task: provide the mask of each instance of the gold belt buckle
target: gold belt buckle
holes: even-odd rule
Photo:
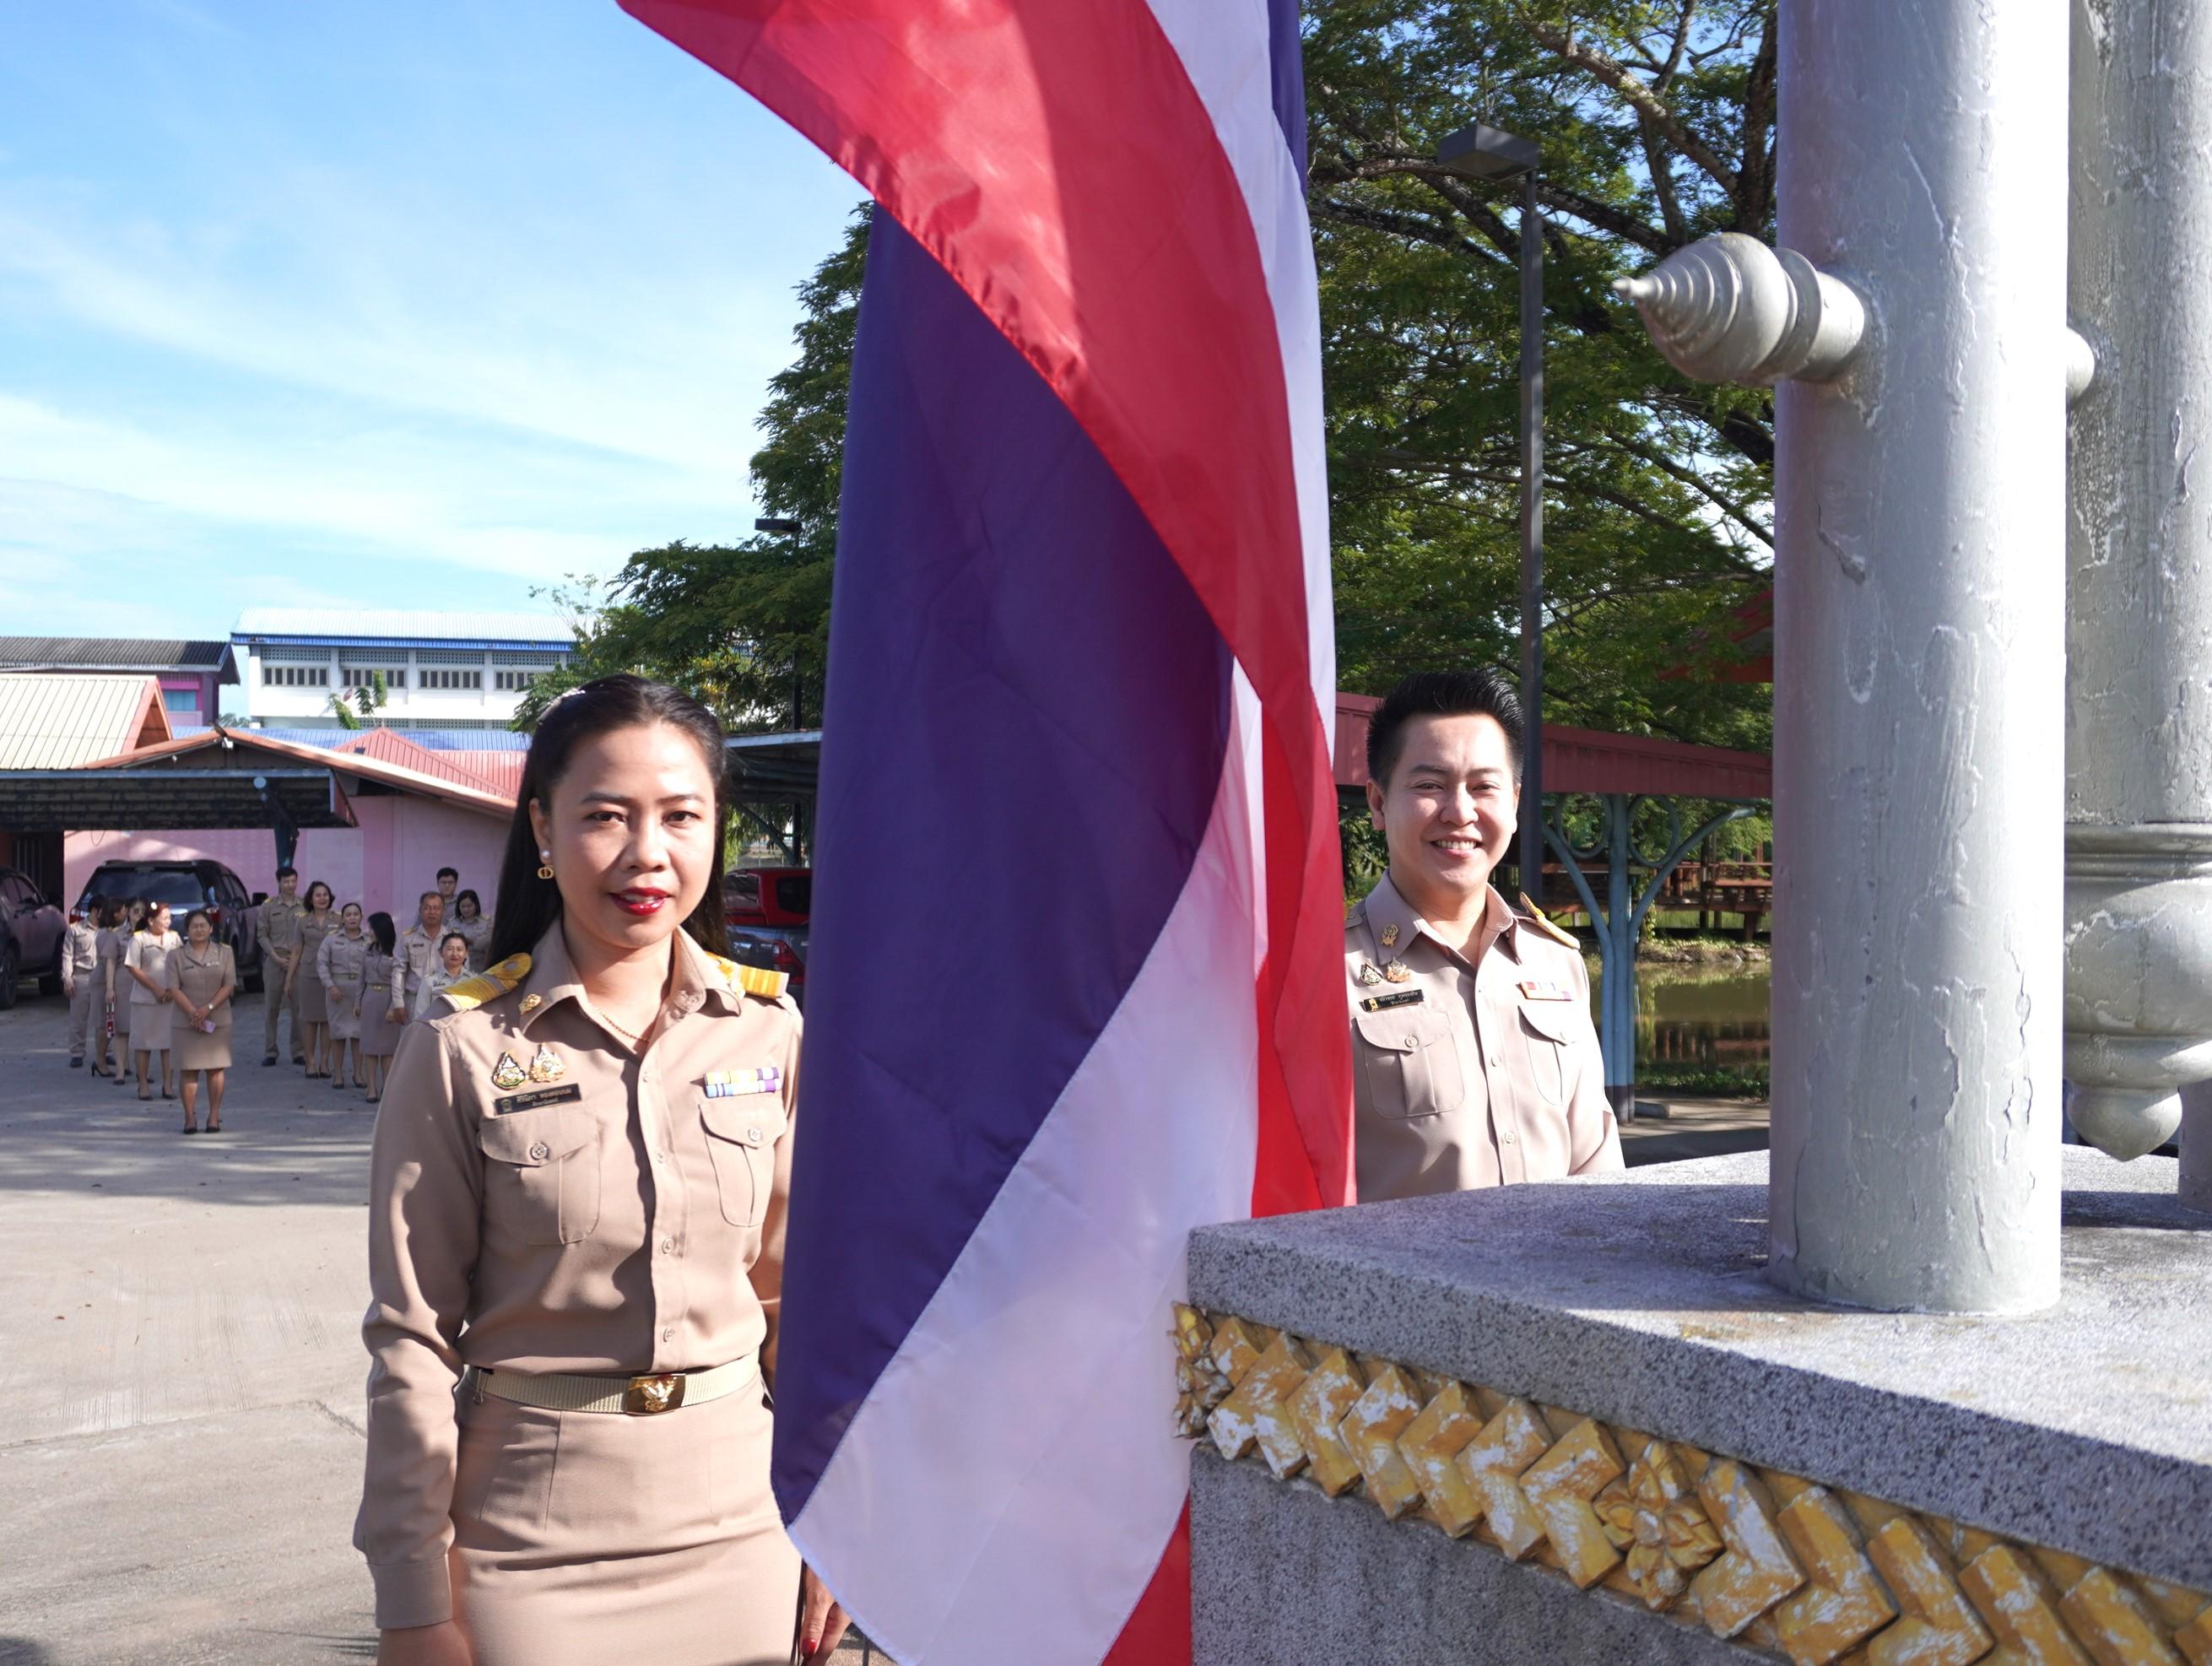
[[[686,1378],[682,1374],[671,1372],[633,1377],[624,1392],[622,1410],[630,1415],[653,1415],[678,1408],[684,1403]]]

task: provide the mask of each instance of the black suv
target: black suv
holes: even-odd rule
[[[58,907],[47,901],[29,877],[12,867],[0,867],[0,1011],[13,1006],[16,999],[18,979],[26,974],[38,976],[42,994],[59,994],[64,922]]]
[[[182,933],[184,916],[193,909],[205,909],[210,915],[216,941],[230,945],[245,991],[256,993],[262,988],[262,969],[258,944],[258,915],[251,896],[235,873],[224,864],[207,860],[166,861],[138,860],[104,862],[90,877],[71,916],[82,919],[91,897],[137,898],[167,903],[172,912],[172,929]]]

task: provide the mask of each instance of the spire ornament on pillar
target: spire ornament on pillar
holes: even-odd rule
[[[1867,329],[1864,305],[1854,289],[1792,250],[1772,248],[1741,233],[1723,233],[1677,251],[1644,276],[1616,280],[1613,289],[1635,302],[1655,344],[1670,364],[1695,380],[1765,384],[1791,378],[1820,381],[1841,374],[1856,351]]]

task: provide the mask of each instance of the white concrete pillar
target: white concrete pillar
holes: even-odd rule
[[[2055,235],[2066,175],[2067,0],[1784,0],[1780,17],[1779,241],[1846,283],[1867,304],[1868,339],[1839,380],[1778,389],[1774,945],[1771,1276],[1805,1297],[1883,1309],[2014,1312],[2054,1302],[2058,1286],[2063,687],[2064,268]]]
[[[2097,353],[2096,377],[2072,412],[2069,489],[2066,1071],[2076,1087],[2073,1118],[2083,1138],[2119,1158],[2139,1156],[2172,1134],[2182,1116],[2179,1085],[2212,1076],[2212,17],[2201,0],[2073,0],[2069,309]]]

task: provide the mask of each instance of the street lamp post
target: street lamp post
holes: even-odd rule
[[[1520,229],[1520,629],[1521,678],[1525,729],[1516,852],[1521,888],[1540,907],[1543,869],[1542,750],[1544,668],[1542,636],[1543,561],[1542,483],[1543,453],[1542,222],[1536,194],[1540,149],[1534,142],[1476,122],[1449,136],[1439,147],[1436,161],[1446,169],[1470,179],[1488,181],[1519,176],[1522,183]]]

